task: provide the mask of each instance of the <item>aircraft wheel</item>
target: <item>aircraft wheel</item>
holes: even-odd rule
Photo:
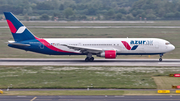
[[[87,58],[85,58],[85,62],[88,62],[90,60],[87,56]]]
[[[162,58],[159,58],[160,63],[162,60]]]
[[[94,57],[92,57],[88,60],[91,62],[94,61]]]

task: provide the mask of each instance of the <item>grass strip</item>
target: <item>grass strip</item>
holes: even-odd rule
[[[2,95],[180,95],[180,94],[176,94],[175,91],[171,91],[171,93],[167,94],[158,94],[157,91],[141,90],[61,90],[59,91],[4,91],[4,94],[0,94]]]
[[[106,91],[102,90],[99,90],[95,91],[97,90],[92,90],[88,91],[87,89],[87,91],[83,90],[62,90],[58,91],[5,91],[3,95],[123,95],[124,93],[124,91],[114,91],[106,90],[108,91],[104,90]]]
[[[160,76],[158,77],[153,77],[154,80],[157,86],[157,89],[171,89],[173,85],[174,86],[180,85],[180,78],[176,77]]]
[[[155,68],[156,67],[151,67],[149,70],[148,67],[108,67],[88,67],[84,66],[80,67],[76,66],[1,66],[0,71],[0,81],[2,81],[0,84],[0,88],[5,89],[9,87],[12,88],[16,88],[20,89],[24,88],[29,89],[36,88],[34,89],[52,88],[57,89],[57,88],[61,89],[66,88],[76,88],[74,89],[82,88],[86,88],[88,87],[92,89],[93,88],[97,88],[102,89],[100,88],[113,89],[124,88],[132,89],[130,88],[138,89],[142,89],[140,88],[147,89],[152,89],[156,88],[156,86],[153,79],[152,80],[152,75],[158,75],[160,74],[158,73],[162,71],[156,71],[159,70],[163,70],[164,72],[164,68],[159,67]],[[165,72],[170,70],[165,69]],[[177,67],[173,68],[170,69],[176,69]]]
[[[167,75],[172,74],[180,72],[180,71],[179,67],[143,67],[137,66],[133,67],[123,66],[100,66],[96,67],[82,66],[0,66],[0,81],[2,81],[0,84],[0,89],[8,89],[6,88],[15,89],[33,89],[31,88],[38,89],[58,89],[78,89],[80,88],[85,89],[89,87],[91,89],[95,88],[98,89],[132,89],[156,89],[158,85],[159,90],[160,89],[169,89],[171,88],[171,84],[175,85],[179,85],[180,83],[175,81],[179,81],[180,78],[171,78]],[[155,82],[161,80],[163,82]],[[163,84],[161,88],[159,84]]]

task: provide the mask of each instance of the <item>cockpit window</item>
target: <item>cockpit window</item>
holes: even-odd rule
[[[167,42],[166,41],[165,45],[169,45],[171,43]]]

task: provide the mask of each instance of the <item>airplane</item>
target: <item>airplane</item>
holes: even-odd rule
[[[162,55],[166,53],[171,51],[175,49],[175,46],[170,43],[170,42],[163,39],[155,38],[39,38],[34,35],[29,31],[27,27],[26,27],[10,12],[4,12],[5,17],[10,29],[14,39],[14,41],[8,41],[8,46],[14,48],[21,49],[26,51],[30,51],[44,54],[55,55],[84,55],[88,56],[85,59],[86,62],[90,62],[94,61],[94,57],[92,57],[92,55],[96,55],[98,57],[103,57],[107,59],[114,59],[119,55],[158,55],[160,56],[159,61],[162,61]]]

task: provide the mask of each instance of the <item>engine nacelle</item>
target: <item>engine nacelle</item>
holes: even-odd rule
[[[97,56],[101,57],[105,57],[107,59],[115,59],[116,57],[116,51],[114,50],[107,50],[103,52],[97,55]]]

